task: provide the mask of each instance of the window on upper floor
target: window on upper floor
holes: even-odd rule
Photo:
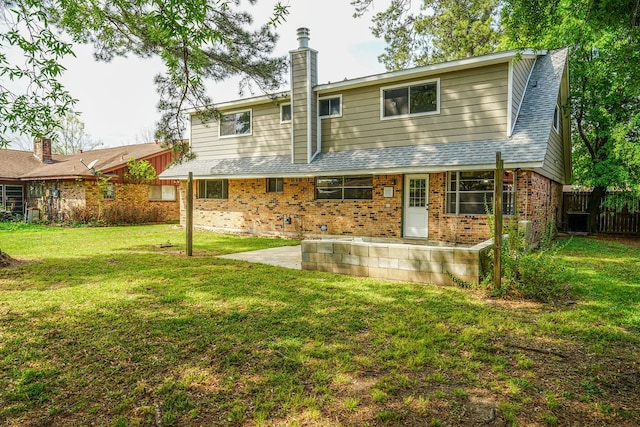
[[[289,103],[287,104],[281,104],[280,107],[280,119],[281,123],[284,123],[291,122],[292,118],[291,108],[291,104]]]
[[[337,95],[339,96],[323,97],[319,98],[318,105],[318,111],[319,117],[323,118],[328,117],[338,117],[342,116],[342,95]]]
[[[176,201],[176,186],[172,185],[149,185],[149,201]]]
[[[316,199],[336,199],[340,200],[357,199],[372,200],[372,175],[365,175],[363,176],[340,176],[320,177],[316,178]]]
[[[554,111],[553,122],[553,127],[555,131],[559,133],[560,127],[560,109],[559,105],[556,104]]]
[[[213,180],[198,180],[197,193],[197,199],[228,199],[228,179],[215,179]]]
[[[224,113],[221,115],[219,127],[219,133],[220,137],[251,135],[252,131],[252,111],[250,110],[241,111],[228,113]]]
[[[487,209],[492,209],[494,190],[494,171],[461,171],[461,172],[448,172],[447,189],[446,212],[450,214],[471,215],[483,215],[487,213]],[[514,212],[515,198],[513,174],[509,171],[505,171],[503,178],[503,213],[511,216]]]
[[[274,193],[282,193],[283,191],[283,178],[268,178],[267,181],[267,192]]]
[[[394,86],[381,88],[381,115],[382,119],[389,118],[404,117],[417,115],[438,114],[440,109],[439,79],[413,83],[410,85]]]

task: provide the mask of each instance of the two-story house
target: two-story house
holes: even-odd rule
[[[309,29],[298,29],[299,47],[290,52],[290,90],[282,93],[215,104],[221,119],[204,122],[193,112],[191,119],[191,147],[197,159],[167,169],[160,178],[181,181],[181,196],[184,201],[188,172],[194,174],[194,226],[223,230],[299,236],[340,235],[398,238],[416,238],[459,243],[476,243],[491,237],[486,212],[492,201],[496,151],[504,158],[504,213],[530,225],[535,239],[548,224],[558,218],[563,185],[569,182],[571,174],[569,115],[566,108],[568,96],[567,50],[541,51],[511,51],[318,85],[318,53],[309,47]]]

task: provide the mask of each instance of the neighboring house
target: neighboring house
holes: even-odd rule
[[[220,121],[203,122],[195,112],[191,117],[191,147],[197,159],[173,166],[161,174],[162,179],[181,180],[181,198],[185,198],[188,173],[194,174],[194,225],[223,230],[299,236],[336,235],[423,239],[468,244],[480,242],[491,237],[485,209],[492,204],[496,152],[500,151],[504,160],[504,213],[527,223],[536,239],[549,222],[557,220],[562,199],[562,185],[570,181],[571,173],[569,113],[566,108],[568,95],[567,50],[506,52],[318,85],[317,52],[308,47],[308,29],[298,30],[299,48],[290,52],[291,90],[283,93],[222,103],[213,106],[221,113]]]
[[[116,213],[124,220],[134,214],[148,220],[177,220],[179,216],[179,203],[176,182],[169,180],[158,180],[145,184],[129,184],[125,178],[129,159],[149,161],[159,175],[172,161],[171,150],[163,148],[157,143],[131,145],[62,155],[52,154],[50,139],[35,139],[33,152],[6,149],[0,150],[0,181],[1,207],[28,218],[37,216],[52,220],[71,220],[96,219],[107,212]]]

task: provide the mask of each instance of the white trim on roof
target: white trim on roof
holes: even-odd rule
[[[390,81],[408,79],[418,76],[430,73],[436,73],[449,72],[461,69],[465,69],[505,62],[519,55],[523,58],[534,58],[540,55],[544,55],[548,52],[546,50],[536,51],[531,49],[527,49],[522,51],[514,50],[486,55],[482,56],[451,61],[403,70],[389,72],[348,80],[340,82],[323,84],[316,86],[315,91],[321,91],[332,90],[340,88],[351,88],[381,83]]]
[[[200,175],[194,174],[193,179],[247,179],[270,178],[307,178],[339,174],[344,176],[363,175],[379,175],[402,174],[425,173],[438,173],[452,171],[491,170],[495,169],[495,163],[487,164],[465,165],[419,166],[390,168],[355,169],[351,170],[345,170],[335,169],[318,171],[302,172],[282,172],[250,174],[251,173],[240,174]],[[542,167],[542,162],[505,163],[505,169],[534,169]],[[183,180],[187,180],[187,175],[178,174],[169,176],[164,176],[164,171],[158,178],[165,180],[170,180],[174,179]]]

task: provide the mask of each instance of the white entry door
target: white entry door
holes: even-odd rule
[[[429,174],[422,174],[420,175],[406,175],[404,186],[405,190],[404,205],[404,237],[423,238],[428,238],[428,206],[429,184]]]

